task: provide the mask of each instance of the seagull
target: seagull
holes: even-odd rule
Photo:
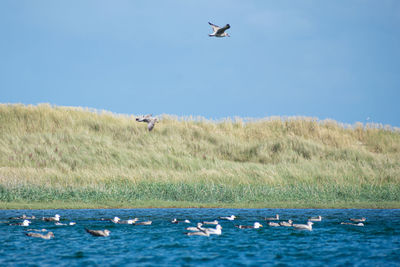
[[[204,228],[202,229],[206,229],[207,232],[211,235],[211,234],[220,235],[222,234],[222,226],[218,224],[217,224],[214,230],[214,228]]]
[[[152,223],[152,221],[145,221],[141,222],[136,222],[132,225],[151,225]]]
[[[106,237],[110,235],[110,231],[106,229],[104,230],[92,230],[85,228],[86,232],[87,232],[92,235],[95,236],[101,236]]]
[[[355,222],[365,222],[366,220],[366,218],[364,217],[360,218],[351,218],[348,220]]]
[[[275,220],[279,220],[279,214],[275,214],[277,215],[274,217],[268,217],[264,219],[268,221]]]
[[[316,217],[311,217],[307,220],[310,221],[322,221],[322,217],[320,216]]]
[[[24,220],[23,222],[19,223],[10,224],[10,225],[25,226],[29,226],[30,223],[32,223],[28,220]]]
[[[223,27],[222,28],[209,22],[208,22],[211,26],[213,30],[213,33],[208,35],[211,37],[229,37],[231,36],[227,33],[224,32],[231,27],[229,26],[231,25],[227,24]]]
[[[273,222],[269,222],[268,225],[272,227],[280,227],[281,226],[280,223]]]
[[[144,115],[137,117],[136,116],[136,121],[140,122],[144,122],[149,123],[151,118],[152,118],[152,114],[146,114],[148,115]]]
[[[119,223],[120,219],[120,218],[116,216],[112,219],[109,220],[114,223]]]
[[[38,233],[34,233],[28,232],[30,233],[26,233],[27,236],[40,238],[48,240],[52,238],[53,236],[54,238],[54,236],[53,232],[49,232],[45,235]]]
[[[32,217],[27,216],[24,214],[20,217],[14,217],[8,218],[13,220],[24,219],[34,219],[37,217],[33,216],[30,216]]]
[[[175,224],[182,223],[190,223],[190,220],[186,219],[182,221],[180,221],[175,218],[172,218],[174,219],[170,222]]]
[[[216,220],[212,221],[205,221],[201,222],[204,224],[213,225],[217,225],[220,223]]]
[[[152,114],[148,114],[144,116],[143,115],[141,116],[136,118],[136,121],[141,122],[149,123],[148,124],[148,130],[151,131],[154,127],[156,122],[158,122],[158,119],[154,117],[152,117]]]
[[[206,228],[202,228],[202,226],[203,224],[199,222],[196,227],[187,227],[186,230],[191,231],[202,231]]]
[[[255,222],[254,225],[236,225],[234,226],[240,229],[257,229],[261,227],[263,227],[259,222]]]
[[[76,222],[69,222],[68,224],[66,223],[55,222],[55,225],[60,226],[66,226],[68,225],[72,226],[76,224]]]
[[[13,220],[26,219],[27,219],[27,217],[24,213],[22,216],[18,217],[10,217],[9,219]]]
[[[198,231],[196,232],[191,232],[185,233],[186,235],[191,236],[210,236],[210,233],[207,231],[202,232],[204,231]]]
[[[279,223],[280,226],[291,227],[293,223],[293,221],[291,220],[286,221],[288,222],[284,221],[280,222]]]
[[[135,219],[124,220],[120,221],[122,220],[118,220],[118,223],[121,224],[135,224],[139,219],[137,218],[133,218]]]
[[[42,220],[47,221],[54,221],[58,222],[60,219],[60,215],[57,214],[53,217],[43,217]]]
[[[364,226],[364,224],[360,222],[358,223],[353,223],[345,222],[341,222],[342,225],[347,225],[360,226]]]
[[[185,233],[186,235],[191,236],[210,236],[210,231],[209,233],[208,229],[204,229],[202,230],[193,232],[189,232]]]
[[[234,215],[232,215],[228,217],[219,217],[219,219],[232,221],[237,217]]]
[[[296,229],[300,229],[307,230],[311,231],[312,229],[313,222],[309,221],[308,220],[307,224],[293,224],[292,226]]]
[[[41,232],[45,232],[48,230],[46,229],[26,229],[26,231],[30,231]]]

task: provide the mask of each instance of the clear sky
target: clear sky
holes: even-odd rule
[[[66,106],[80,106],[126,114],[171,114],[181,116],[201,116],[214,119],[229,117],[307,116],[323,120],[329,118],[345,123],[374,122],[400,127],[400,0],[349,0],[327,1],[313,0],[263,1],[192,1],[188,0],[164,1],[83,1],[28,1],[0,0],[0,102],[32,104],[45,103]],[[229,23],[231,37],[221,38],[207,37],[212,32],[209,22],[222,26]]]

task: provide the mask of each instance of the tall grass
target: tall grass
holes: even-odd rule
[[[147,131],[146,125],[135,121],[135,117],[88,109],[45,105],[31,106],[2,104],[0,108],[0,202],[28,202],[75,201],[86,203],[129,202],[133,207],[137,201],[184,201],[192,203],[236,204],[241,203],[250,206],[260,203],[280,202],[291,203],[323,203],[327,204],[364,202],[369,203],[394,202],[400,204],[400,133],[398,129],[375,124],[343,125],[331,120],[320,121],[314,118],[296,117],[283,118],[274,117],[257,120],[230,119],[219,121],[212,121],[201,118],[181,118],[165,115],[152,132]]]

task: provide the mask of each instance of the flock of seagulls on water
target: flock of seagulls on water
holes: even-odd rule
[[[213,31],[211,34],[208,35],[211,37],[229,37],[231,36],[227,33],[225,31],[231,27],[229,26],[231,25],[227,24],[223,27],[220,27],[210,22],[208,22],[211,27],[212,27]],[[159,122],[158,118],[152,116],[152,114],[146,114],[148,115],[143,115],[136,117],[136,121],[138,122],[142,122],[147,123],[147,125],[148,131],[152,131],[156,123]]]
[[[234,214],[230,216],[220,217],[212,221],[205,221],[197,222],[196,226],[185,227],[186,232],[184,234],[188,236],[200,236],[221,235],[223,228],[218,220],[233,222],[237,217]],[[267,225],[271,227],[291,227],[295,229],[312,231],[312,225],[316,222],[322,222],[322,216],[313,217],[309,217],[306,224],[294,224],[292,220],[280,220],[279,213],[274,217],[265,217],[264,221],[268,221]],[[116,224],[120,224],[149,226],[152,225],[152,221],[140,221],[138,218],[122,220],[117,216],[111,219],[100,219],[100,221],[104,221]],[[46,230],[47,229],[26,229],[26,236],[45,239],[47,240],[55,237],[54,233]],[[21,216],[8,218],[11,220],[22,220],[22,222],[15,222],[8,224],[10,225],[28,227],[32,223],[31,220],[36,220],[35,216],[29,216],[23,215]],[[42,217],[41,220],[45,222],[52,223],[55,225],[67,225],[72,226],[76,224],[76,222],[62,223],[60,221],[61,216],[57,214],[52,217]],[[85,228],[86,232],[93,236],[102,237],[110,236],[111,231],[107,229],[98,230]],[[360,218],[350,218],[348,222],[341,222],[340,224],[344,225],[363,226],[366,221],[365,217]],[[239,229],[258,229],[264,226],[259,222],[255,222],[250,225],[245,225],[235,224],[234,226]],[[175,218],[170,221],[170,223],[175,224],[183,223],[184,224],[189,224],[192,222],[187,219],[179,220]],[[41,232],[48,232],[45,234],[39,233]]]

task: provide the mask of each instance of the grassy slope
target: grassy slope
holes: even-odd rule
[[[400,134],[398,130],[387,129],[377,125],[356,125],[345,127],[333,121],[320,121],[310,118],[272,118],[244,123],[240,120],[215,122],[199,119],[179,119],[165,115],[152,132],[148,132],[145,124],[135,122],[134,117],[67,107],[8,105],[0,105],[0,205],[6,208],[55,207],[189,207],[393,207],[400,207]]]

